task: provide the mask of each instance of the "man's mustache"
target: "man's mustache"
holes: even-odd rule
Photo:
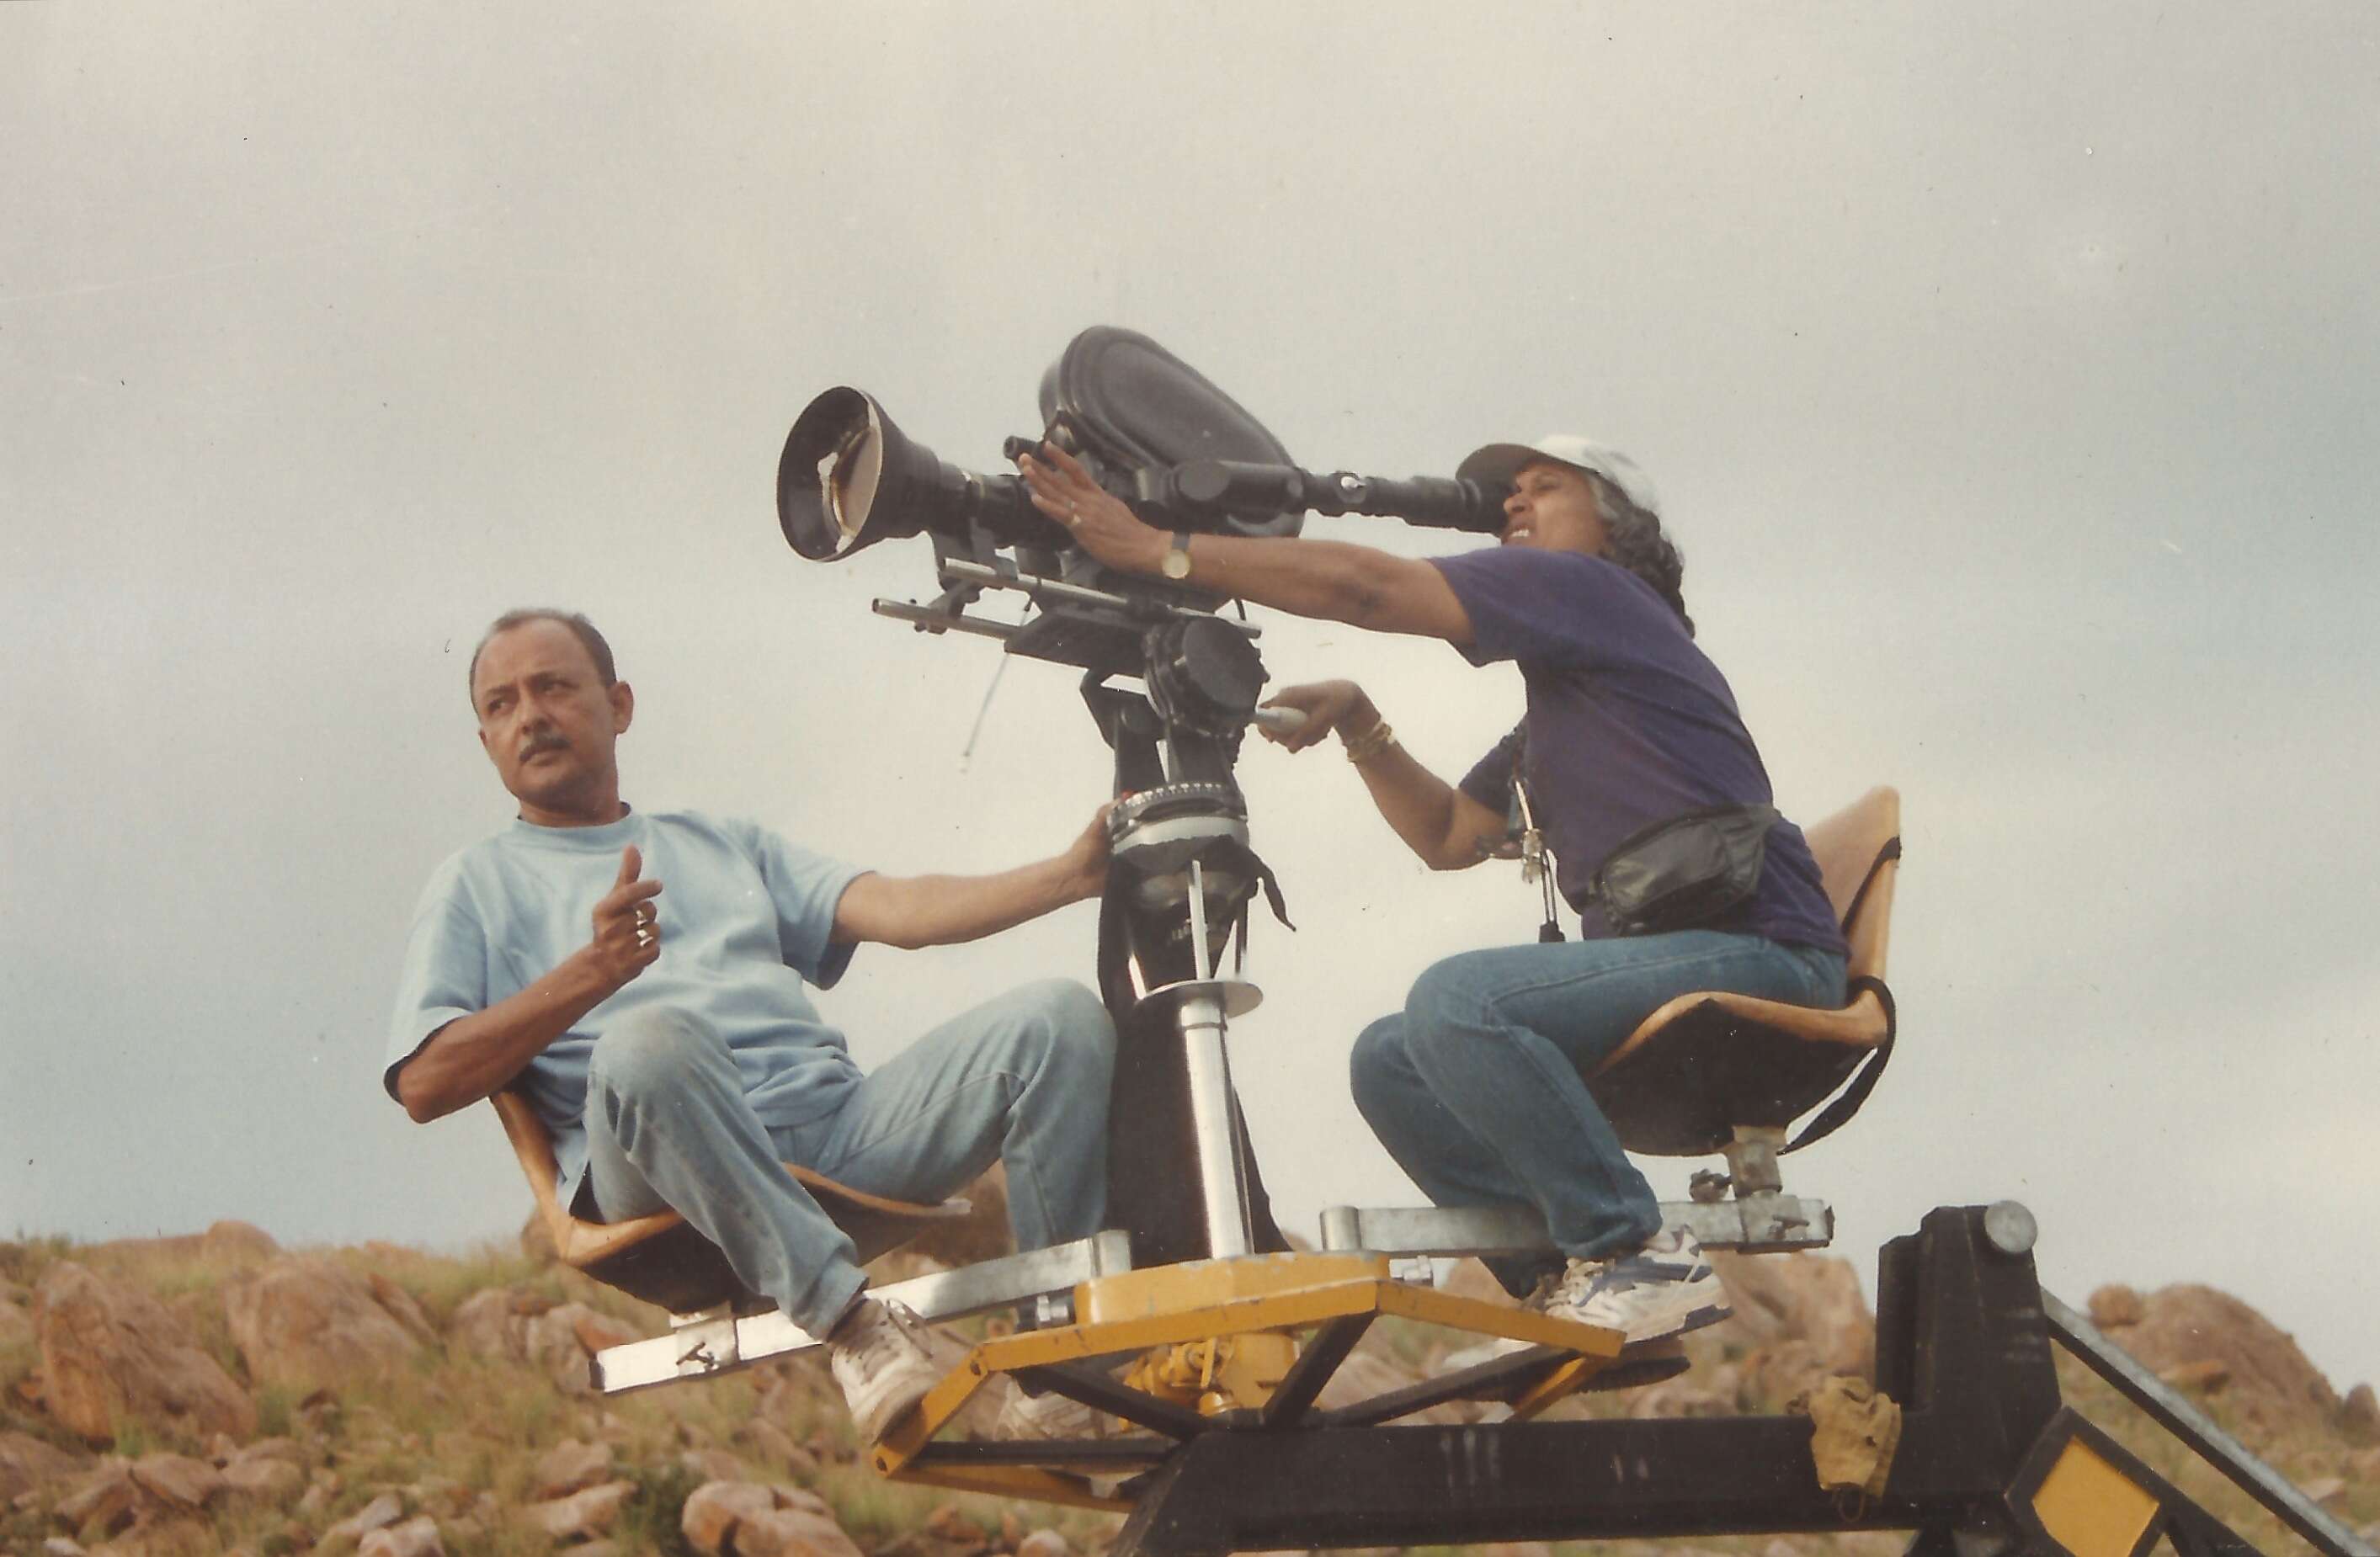
[[[548,733],[531,737],[523,743],[518,754],[518,760],[525,762],[542,753],[566,751],[569,743],[557,734]]]

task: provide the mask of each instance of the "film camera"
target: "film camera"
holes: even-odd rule
[[[1260,889],[1285,920],[1277,886],[1249,845],[1246,806],[1232,775],[1248,725],[1298,715],[1257,707],[1265,675],[1253,624],[1220,613],[1224,598],[1183,584],[1113,572],[1079,549],[1031,504],[1020,477],[964,471],[905,435],[871,395],[840,386],[814,397],[792,426],[777,470],[779,525],[792,549],[809,561],[838,561],[884,538],[929,537],[941,593],[929,604],[876,600],[874,610],[933,633],[958,632],[1001,639],[1009,653],[1082,668],[1082,693],[1114,757],[1113,871],[1102,907],[1099,961],[1101,989],[1127,1038],[1115,1116],[1135,1119],[1133,1153],[1117,1152],[1110,1201],[1146,1261],[1247,1253],[1257,1242],[1278,1246],[1231,1096],[1223,1028],[1261,998],[1240,973],[1249,906]],[[1255,537],[1295,536],[1306,513],[1391,515],[1414,524],[1493,534],[1501,525],[1501,493],[1456,478],[1393,480],[1299,469],[1277,439],[1230,396],[1149,338],[1101,325],[1079,333],[1040,380],[1042,437],[1075,454],[1102,485],[1150,522],[1171,529]],[[986,590],[1022,591],[1035,609],[1020,623],[969,613]],[[1196,1160],[1200,1217],[1166,1197],[1185,1155]],[[1187,1076],[1186,1118],[1167,1104]],[[1178,1060],[1162,1043],[1132,1040],[1148,1032],[1180,1041]],[[1008,459],[1039,440],[1008,439]],[[1220,964],[1236,945],[1231,976]]]

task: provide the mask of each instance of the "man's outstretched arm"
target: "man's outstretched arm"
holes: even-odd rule
[[[853,879],[836,904],[832,938],[842,943],[875,943],[907,948],[967,942],[1004,930],[1076,901],[1098,896],[1104,887],[1109,863],[1108,807],[1103,805],[1067,850],[1051,858],[991,875],[892,877],[871,872]]]
[[[1355,545],[1320,540],[1257,538],[1200,534],[1189,537],[1190,584],[1293,614],[1376,631],[1439,638],[1463,646],[1474,639],[1469,615],[1440,571],[1428,563]],[[1157,575],[1172,537],[1137,519],[1129,507],[1099,487],[1073,456],[1045,443],[1041,456],[1025,455],[1018,462],[1033,501],[1042,513],[1067,527],[1077,544],[1111,567]]]
[[[661,882],[642,879],[639,852],[632,846],[624,850],[622,868],[613,887],[596,906],[589,943],[515,995],[443,1025],[397,1070],[396,1097],[416,1122],[425,1123],[484,1099],[509,1083],[527,1064],[593,1008],[638,975],[659,956],[659,931],[639,912],[662,889]]]

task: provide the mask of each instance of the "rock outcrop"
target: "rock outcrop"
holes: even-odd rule
[[[94,1442],[112,1441],[121,1422],[156,1422],[202,1437],[219,1431],[245,1438],[257,1430],[256,1407],[245,1390],[200,1346],[185,1322],[144,1291],[103,1280],[79,1263],[62,1261],[49,1270],[36,1292],[34,1319],[46,1409],[61,1425]]]
[[[745,1482],[714,1482],[699,1489],[687,1498],[681,1515],[681,1531],[690,1546],[707,1557],[859,1557],[860,1550],[838,1524],[827,1504],[814,1494],[792,1489]]]
[[[597,1351],[641,1338],[638,1330],[576,1302],[558,1305],[528,1320],[524,1330],[524,1347],[528,1359],[545,1369],[558,1388],[568,1394],[582,1394],[593,1391],[589,1361]]]
[[[90,1464],[88,1457],[65,1451],[40,1439],[17,1431],[0,1431],[0,1504],[6,1504],[34,1489],[70,1479],[82,1471]]]
[[[0,1409],[0,1549],[95,1557],[185,1557],[196,1551],[410,1557],[518,1547],[624,1557],[671,1521],[693,1550],[720,1557],[859,1557],[835,1510],[808,1488],[846,1496],[856,1458],[840,1399],[815,1358],[759,1364],[735,1383],[671,1392],[629,1413],[585,1394],[589,1353],[658,1327],[613,1320],[582,1277],[562,1271],[424,1304],[414,1293],[456,1294],[456,1263],[388,1246],[292,1259],[245,1225],[225,1224],[171,1248],[123,1243],[90,1263],[20,1245],[0,1285],[0,1346],[15,1346]],[[2094,1317],[2155,1371],[2209,1395],[2219,1418],[2360,1532],[2380,1534],[2380,1409],[2368,1384],[2339,1398],[2285,1335],[2238,1302],[2198,1286],[2147,1294],[2114,1287],[2093,1295]],[[1719,1258],[1737,1317],[1685,1338],[1691,1371],[1650,1387],[1558,1403],[1555,1416],[1692,1417],[1777,1412],[1816,1379],[1871,1369],[1875,1328],[1849,1261],[1824,1256]],[[858,1503],[852,1527],[889,1557],[1069,1557],[1102,1544],[1073,1525],[1035,1529],[1033,1508],[955,1502],[888,1532],[882,1502]],[[1367,1334],[1322,1400],[1327,1407],[1441,1373],[1476,1336],[1382,1325]],[[1891,1539],[1857,1536],[1769,1540],[1761,1557],[1890,1557]],[[1505,1406],[1458,1401],[1411,1419],[1452,1422],[1495,1418]],[[1463,1262],[1451,1285],[1462,1295],[1509,1304],[1474,1262]],[[255,1370],[276,1436],[255,1437],[257,1411],[234,1372]],[[2076,1406],[2096,1418],[2106,1387],[2079,1369],[2068,1380]],[[70,1446],[67,1429],[124,1451],[98,1456]],[[892,1256],[884,1268],[933,1269],[940,1261],[926,1253]],[[1542,1557],[1543,1546],[1488,1548],[1488,1557]]]
[[[446,1342],[449,1348],[490,1360],[519,1360],[528,1355],[528,1325],[534,1317],[554,1305],[550,1301],[499,1285],[477,1292],[455,1307],[447,1322]]]
[[[2359,1442],[2380,1441],[2380,1397],[2376,1397],[2373,1386],[2365,1382],[2353,1386],[2344,1400],[2343,1422],[2350,1436]]]
[[[522,1521],[555,1542],[589,1541],[613,1528],[618,1522],[621,1511],[634,1489],[631,1482],[616,1480],[588,1487],[562,1497],[533,1503],[522,1511]]]
[[[419,1516],[374,1530],[365,1535],[357,1549],[357,1557],[445,1557],[445,1550],[435,1519],[428,1515]]]
[[[2150,1370],[2180,1387],[2219,1394],[2240,1413],[2275,1430],[2338,1427],[2349,1420],[2345,1404],[2289,1335],[2240,1300],[2204,1285],[2177,1284],[2127,1302],[2102,1287],[2089,1306],[2111,1339]]]
[[[211,1460],[163,1452],[130,1460],[115,1454],[103,1457],[54,1504],[55,1517],[70,1528],[95,1532],[111,1539],[107,1551],[130,1553],[152,1545],[177,1551],[198,1550],[187,1541],[210,1508],[225,1502],[230,1491],[225,1477]]]
[[[383,1302],[372,1280],[327,1257],[312,1256],[276,1259],[224,1288],[224,1309],[235,1342],[252,1379],[301,1391],[373,1373],[404,1363],[421,1350],[429,1327],[408,1298],[383,1278],[383,1284],[404,1299],[405,1319]]]
[[[565,1497],[612,1479],[615,1455],[610,1444],[573,1440],[560,1442],[538,1457],[531,1484],[539,1500],[552,1500]]]
[[[1809,1362],[1821,1371],[1872,1375],[1875,1357],[1875,1322],[1852,1264],[1838,1257],[1804,1253],[1753,1256],[1720,1252],[1711,1258],[1730,1296],[1735,1314],[1727,1327],[1734,1340],[1757,1349],[1798,1342],[1807,1346]]]

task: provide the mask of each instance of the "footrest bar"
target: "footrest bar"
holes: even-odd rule
[[[877,1298],[902,1303],[928,1322],[947,1321],[1054,1293],[1069,1293],[1077,1284],[1131,1270],[1130,1240],[1126,1233],[1111,1230],[1085,1239],[920,1276],[873,1290]],[[669,1334],[607,1348],[591,1358],[591,1377],[600,1393],[616,1394],[683,1379],[706,1377],[810,1348],[820,1342],[783,1315],[773,1310],[745,1316],[714,1315],[680,1325]]]
[[[1451,1258],[1553,1252],[1553,1246],[1536,1212],[1526,1208],[1333,1208],[1325,1211],[1321,1222],[1321,1247],[1325,1251]],[[1822,1249],[1831,1246],[1834,1216],[1823,1201],[1777,1194],[1712,1202],[1666,1201],[1659,1206],[1665,1226],[1684,1226],[1706,1249],[1752,1253]]]

